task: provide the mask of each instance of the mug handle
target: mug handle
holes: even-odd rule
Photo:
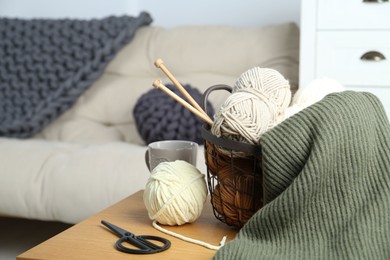
[[[145,153],[145,162],[147,166],[147,167],[149,170],[150,172],[150,168],[149,155],[149,150],[147,149]]]

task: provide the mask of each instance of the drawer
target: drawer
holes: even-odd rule
[[[317,33],[317,42],[315,68],[315,75],[317,78],[326,76],[337,79],[340,82],[345,85],[378,86],[390,86],[390,31],[336,31],[334,32],[322,31]],[[371,60],[362,60],[361,58],[366,52],[377,51],[383,55],[384,59],[379,61]]]
[[[363,0],[318,0],[318,5],[317,28],[320,29],[390,29],[390,0],[386,0],[389,2],[383,2],[383,0],[378,0],[378,2],[363,2]],[[367,0],[372,1],[374,0]]]

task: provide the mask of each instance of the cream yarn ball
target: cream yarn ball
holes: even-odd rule
[[[234,85],[232,93],[223,104],[215,116],[211,131],[216,137],[222,137],[251,144],[258,144],[262,134],[277,124],[279,115],[287,108],[291,101],[291,92],[289,83],[278,71],[268,68],[255,67],[241,74]]]
[[[275,107],[269,104],[265,101],[259,100],[259,96],[249,89],[247,90],[235,93],[229,96],[216,114],[214,122],[210,131],[217,137],[224,137],[233,140],[253,144],[257,143],[262,133],[271,128],[276,114]]]
[[[306,107],[311,105],[319,101],[327,95],[331,93],[340,92],[345,90],[345,87],[336,80],[335,79],[324,77],[326,78],[321,78],[310,81],[308,85],[298,89],[298,90],[294,96],[292,101],[292,105],[297,105],[301,107]]]
[[[180,225],[194,222],[200,215],[207,197],[207,187],[204,176],[195,166],[185,161],[178,160],[173,162],[163,162],[159,164],[152,170],[151,175],[147,182],[143,197],[144,203],[147,209],[150,219],[155,220],[161,224],[166,225]]]
[[[254,67],[242,73],[236,82],[233,88],[233,93],[239,91],[243,89],[248,88],[254,89],[258,91],[267,98],[268,102],[270,102],[277,107],[279,111],[283,111],[284,109],[288,107],[291,101],[291,88],[289,82],[277,71],[273,69],[269,68]]]
[[[320,78],[312,80],[306,86],[300,87],[293,97],[291,104],[278,118],[279,123],[299,112],[305,108],[319,101],[329,94],[338,92],[345,91],[345,87],[335,79],[324,77],[325,78]]]

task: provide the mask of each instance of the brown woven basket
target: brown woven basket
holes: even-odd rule
[[[235,141],[224,138],[218,138],[211,133],[209,125],[204,125],[202,129],[202,136],[204,140],[205,152],[205,160],[207,168],[207,180],[214,214],[217,219],[227,224],[238,228],[242,227],[255,212],[260,209],[263,204],[263,199],[261,161],[261,150],[260,146]],[[203,96],[204,105],[206,103],[209,95],[212,91],[219,90],[226,90],[231,92],[231,87],[226,85],[215,85],[206,90]]]

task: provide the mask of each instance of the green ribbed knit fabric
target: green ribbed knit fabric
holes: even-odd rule
[[[388,119],[378,98],[369,93],[347,91],[328,95],[322,100],[298,113],[264,134],[261,141],[263,157],[265,199],[267,204],[254,215],[240,231],[235,239],[228,243],[215,254],[214,259],[379,259],[390,259],[390,128]]]

